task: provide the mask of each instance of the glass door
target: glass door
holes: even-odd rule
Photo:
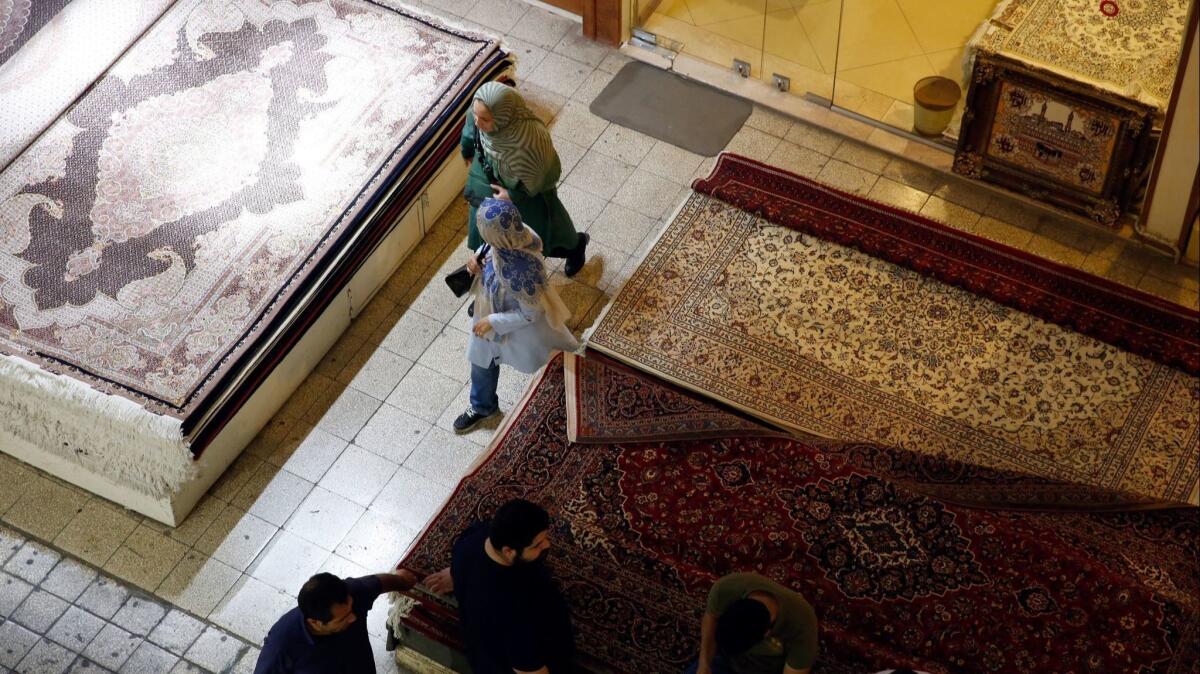
[[[658,45],[726,69],[733,69],[738,62],[748,69],[748,76],[775,85],[779,77],[790,92],[800,95],[811,94],[826,100],[832,100],[841,0],[631,0],[630,16],[635,38],[639,29],[653,35]]]
[[[967,85],[964,62],[969,39],[994,11],[997,0],[843,0],[833,102],[837,107],[905,131],[914,131],[914,124],[933,136],[941,116],[949,119],[951,136],[955,133]],[[953,100],[957,88],[957,102],[940,116],[937,109]],[[921,119],[916,113],[917,99],[926,106]]]

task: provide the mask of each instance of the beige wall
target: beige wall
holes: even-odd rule
[[[1159,149],[1163,157],[1149,211],[1139,225],[1139,232],[1175,247],[1182,232],[1184,219],[1195,175],[1200,162],[1200,31],[1194,31],[1187,51],[1191,54],[1186,56],[1187,68],[1170,127],[1167,143]]]

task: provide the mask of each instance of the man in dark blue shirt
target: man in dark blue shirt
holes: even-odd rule
[[[530,502],[518,499],[504,504],[490,522],[477,523],[466,530],[455,543],[450,567],[428,577],[424,582],[433,592],[454,592],[473,674],[567,674],[572,671],[573,634],[567,605],[544,563],[544,554],[549,547],[549,517],[545,510]]]
[[[255,669],[255,674],[374,674],[376,670],[367,630],[367,614],[379,595],[388,592],[409,590],[417,583],[416,577],[409,571],[400,570],[393,574],[381,574],[344,580],[328,573],[317,574],[307,581],[298,595],[298,606],[284,614],[269,631]]]

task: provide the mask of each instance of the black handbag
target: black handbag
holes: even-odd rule
[[[471,288],[473,283],[473,276],[465,264],[456,270],[446,275],[445,280],[447,285],[456,297],[461,297],[467,293]],[[480,252],[477,256],[477,260],[481,261],[487,253],[490,246],[485,243]]]

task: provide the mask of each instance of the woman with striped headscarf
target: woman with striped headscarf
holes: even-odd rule
[[[525,224],[533,229],[542,240],[544,256],[566,258],[565,273],[572,277],[583,267],[589,236],[577,232],[569,215],[557,194],[557,183],[561,174],[561,165],[546,125],[529,109],[517,90],[498,82],[489,82],[480,87],[474,97],[472,110],[468,113],[460,143],[463,156],[470,168],[464,194],[471,206],[467,246],[475,251],[482,243],[476,224],[475,210],[483,199],[494,197],[511,201],[518,209]]]

